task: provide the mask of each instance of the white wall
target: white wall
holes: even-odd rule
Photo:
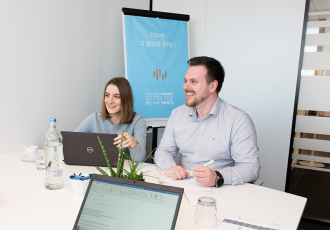
[[[264,180],[264,186],[284,191],[291,131],[299,57],[305,5],[305,1],[297,0],[288,1],[284,0],[273,1],[255,0],[203,0],[169,0],[165,2],[161,0],[154,0],[153,10],[177,13],[189,14],[191,19],[190,27],[191,51],[191,57],[204,55],[213,57],[219,60],[224,66],[226,73],[225,81],[220,96],[229,103],[241,108],[249,114],[254,122],[257,130],[261,164],[262,168],[260,179]],[[206,23],[198,23],[202,21]]]
[[[8,39],[7,16],[7,7],[6,0],[0,0],[0,112],[0,153],[4,152],[8,152],[12,150],[12,145],[11,114],[11,107],[9,98],[10,92],[10,80],[8,71],[9,67],[8,52]]]
[[[122,32],[121,11],[122,7],[149,9],[149,0],[59,0],[55,1],[45,0],[0,0],[0,101],[1,105],[0,122],[0,153],[22,150],[25,145],[38,145],[43,148],[43,137],[49,129],[49,118],[57,117],[59,130],[74,130],[85,117],[100,108],[104,86],[105,82],[115,76],[124,76],[124,65]]]

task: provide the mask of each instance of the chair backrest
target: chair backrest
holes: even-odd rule
[[[146,144],[146,156],[150,155],[149,154],[152,150],[152,141],[153,135],[152,131],[147,131]],[[144,162],[149,163],[153,163],[153,157],[154,153]]]

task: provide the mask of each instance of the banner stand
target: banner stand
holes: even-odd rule
[[[126,8],[122,8],[123,16],[123,28],[125,63],[125,74],[127,79],[130,83],[132,88],[134,100],[134,110],[146,119],[148,128],[152,128],[153,132],[153,149],[157,147],[157,137],[158,129],[166,126],[168,118],[173,109],[184,104],[185,96],[183,89],[182,90],[184,76],[188,68],[189,52],[189,15]]]

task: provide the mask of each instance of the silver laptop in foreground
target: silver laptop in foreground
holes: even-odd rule
[[[138,181],[134,181],[122,178],[118,178],[93,174],[88,187],[74,226],[72,230],[127,230],[131,229],[142,230],[174,230],[183,194],[183,188],[167,186]]]

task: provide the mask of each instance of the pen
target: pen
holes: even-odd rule
[[[214,160],[211,160],[205,164],[204,167],[206,167],[212,164],[213,162],[214,164]]]
[[[239,216],[238,219],[241,219],[251,221],[262,223],[275,226],[278,226],[278,224],[266,221],[258,220],[250,218]]]

